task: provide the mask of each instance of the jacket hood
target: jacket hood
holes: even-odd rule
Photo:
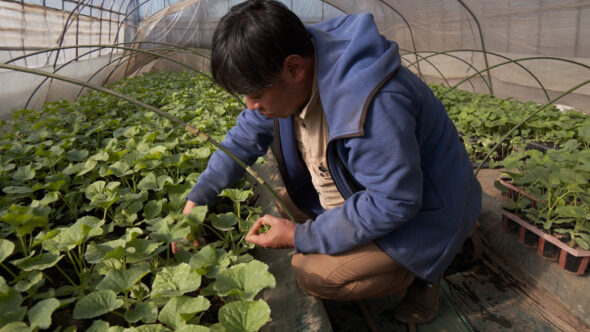
[[[316,49],[316,67],[320,98],[328,119],[329,139],[364,135],[364,106],[371,93],[383,80],[400,67],[400,59],[398,45],[394,42],[385,39],[379,32],[371,14],[353,14],[332,19],[307,27],[315,41]]]

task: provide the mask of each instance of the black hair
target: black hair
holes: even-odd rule
[[[215,81],[230,92],[241,94],[250,94],[267,87],[278,80],[281,72],[284,59],[288,56],[294,54],[306,57],[314,53],[310,35],[301,20],[283,4],[277,1],[251,0],[233,6],[230,10],[219,22],[214,33],[212,43],[211,66],[212,75]]]

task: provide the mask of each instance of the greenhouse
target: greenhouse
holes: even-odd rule
[[[402,0],[249,0],[0,0],[0,331],[590,331],[590,0],[534,1]]]

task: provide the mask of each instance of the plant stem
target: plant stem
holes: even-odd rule
[[[87,271],[87,266],[85,262],[84,255],[83,257],[83,252],[86,252],[82,250],[82,245],[83,247],[84,243],[83,241],[78,247],[78,259],[80,260],[81,266],[81,270]]]
[[[218,236],[219,239],[224,239],[224,236],[223,236],[219,233],[212,227],[208,225],[205,223],[202,224],[209,229],[211,231],[217,236]]]
[[[52,284],[54,284],[54,282],[52,278],[51,277],[50,278],[48,274],[43,272],[43,271],[40,272],[43,274],[44,278],[48,279],[51,283]]]
[[[72,280],[57,264],[55,266],[64,276],[71,284],[71,285],[77,289],[80,287],[75,283]]]
[[[124,318],[125,317],[124,314],[122,314],[116,311],[112,311],[110,312]]]
[[[0,267],[1,265],[13,278],[17,278],[17,275],[12,272],[9,268],[2,263],[0,263]]]
[[[17,239],[18,238],[21,245],[21,247],[23,251],[24,256],[27,257],[29,255],[29,251],[25,241],[21,235],[17,235]]]
[[[128,291],[125,291],[124,294],[124,299],[126,311],[127,313],[129,310],[129,306]]]
[[[238,202],[234,202],[234,209],[235,213],[238,218],[239,221],[240,218],[240,203]]]

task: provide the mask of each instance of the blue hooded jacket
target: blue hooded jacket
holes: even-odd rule
[[[346,200],[342,206],[327,210],[321,209],[316,192],[311,185],[309,174],[296,149],[291,118],[276,121],[273,135],[273,121],[247,109],[240,114],[237,126],[230,130],[222,143],[249,165],[264,154],[275,136],[275,152],[288,190],[297,206],[318,216],[295,227],[295,247],[298,252],[336,254],[373,241],[394,259],[419,277],[434,283],[452,261],[472,229],[481,207],[481,190],[464,147],[442,104],[434,96],[428,86],[407,69],[402,67],[397,44],[381,37],[370,13],[339,17],[308,27],[316,45],[316,67],[319,91],[329,130],[329,143],[326,153],[329,169],[336,185]],[[187,198],[198,204],[211,204],[222,189],[233,185],[245,172],[223,152],[217,151],[211,158],[207,168],[202,174]]]

